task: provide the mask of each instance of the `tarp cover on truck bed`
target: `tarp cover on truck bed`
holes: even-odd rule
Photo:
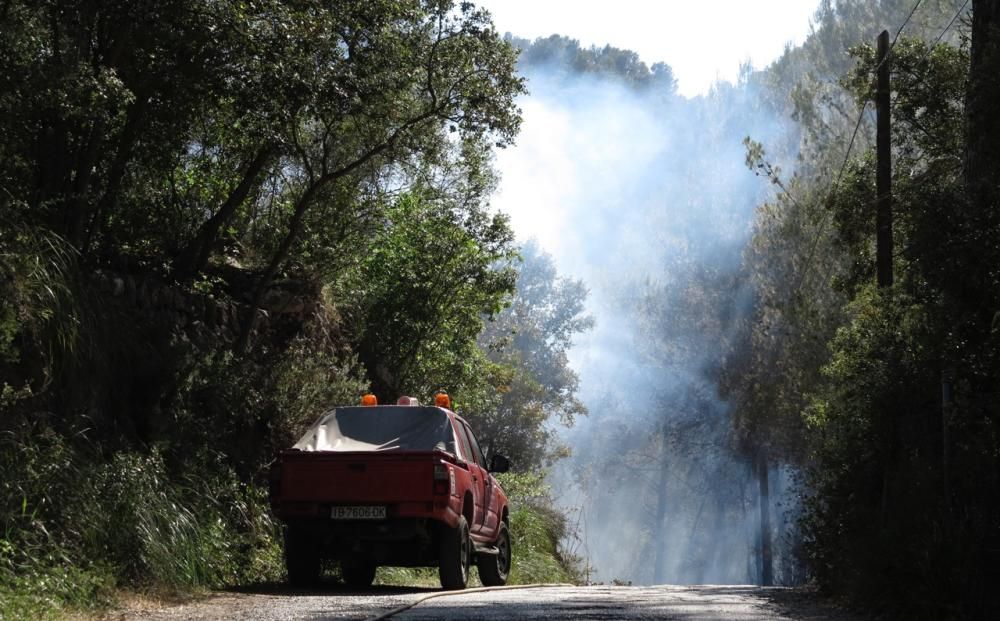
[[[405,450],[428,451],[438,449],[452,453],[456,453],[454,433],[448,416],[441,408],[426,406],[379,406],[375,407],[341,407],[325,414],[305,433],[292,448],[304,451],[331,451],[340,452]]]

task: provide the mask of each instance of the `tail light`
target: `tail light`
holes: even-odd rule
[[[450,486],[450,482],[453,478],[453,475],[445,464],[434,464],[433,481],[433,493],[444,495],[449,493]]]

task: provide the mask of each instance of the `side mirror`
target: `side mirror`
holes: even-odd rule
[[[510,467],[510,462],[504,455],[496,454],[491,457],[489,467],[489,472],[494,473],[505,473],[509,471]]]

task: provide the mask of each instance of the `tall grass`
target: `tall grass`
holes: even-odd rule
[[[510,526],[513,551],[511,573],[509,579],[510,584],[523,584],[553,582],[584,583],[586,574],[585,560],[566,552],[562,544],[573,534],[564,514],[555,507],[542,473],[509,473],[498,476],[511,503]]]
[[[0,485],[0,619],[28,619],[49,615],[66,608],[85,608],[106,603],[115,585],[143,586],[186,591],[281,578],[282,568],[276,525],[270,520],[262,490],[240,483],[232,472],[219,463],[213,474],[200,463],[188,474],[169,473],[163,457],[155,450],[147,454],[120,451],[104,462],[101,451],[82,437],[70,438],[34,423],[0,438],[0,470],[7,475]]]
[[[79,306],[79,282],[76,277],[77,254],[73,247],[55,233],[22,225],[23,219],[11,219],[8,212],[5,217],[0,217],[0,364],[12,364],[21,360],[23,347],[43,350],[47,363],[42,370],[46,381],[50,380],[55,366],[77,355],[82,324]],[[12,212],[28,209],[22,203],[4,205]]]

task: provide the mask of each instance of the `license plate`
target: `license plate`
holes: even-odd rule
[[[335,520],[382,520],[386,519],[386,506],[336,506],[331,508],[331,518]]]

